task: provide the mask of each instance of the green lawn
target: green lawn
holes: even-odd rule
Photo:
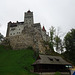
[[[32,71],[33,67],[30,65],[35,61],[34,58],[34,51],[32,50],[27,49],[25,50],[13,50],[7,49],[3,46],[0,46],[0,75],[37,75],[35,74],[30,72],[31,69]]]

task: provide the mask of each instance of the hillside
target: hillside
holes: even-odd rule
[[[7,49],[3,46],[0,46],[0,75],[37,75],[35,74],[30,72],[31,69],[32,71],[33,67],[30,65],[35,61],[34,56],[34,51],[29,49],[23,50],[13,50],[9,49],[11,48]]]

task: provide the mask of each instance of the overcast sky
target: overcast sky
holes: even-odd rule
[[[50,30],[48,29],[52,26],[55,26],[53,27],[57,28],[59,27],[62,33],[66,34],[70,29],[75,28],[75,0],[0,0],[0,31],[5,37],[7,28],[7,23],[10,21],[14,22],[19,21],[24,21],[24,12],[28,11],[29,10],[33,11],[34,17],[34,22],[36,23],[40,22],[42,26],[44,25],[48,32]]]

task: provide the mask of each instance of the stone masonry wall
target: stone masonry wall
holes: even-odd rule
[[[41,32],[41,28],[40,24],[36,25],[32,25],[31,27],[25,26],[23,30],[21,35],[19,35],[8,37],[6,38],[10,40],[10,44],[13,49],[15,50],[20,49],[24,49],[30,46],[32,46],[35,51],[38,50],[39,50],[39,52],[44,54],[46,49],[44,44],[43,41],[42,35]]]

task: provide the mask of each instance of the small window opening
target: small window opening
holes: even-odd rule
[[[49,60],[52,61],[53,61],[53,59],[48,57]]]
[[[59,61],[59,59],[55,58],[56,61]]]
[[[15,33],[12,34],[15,35]]]
[[[12,35],[12,34],[13,33],[9,34]]]

